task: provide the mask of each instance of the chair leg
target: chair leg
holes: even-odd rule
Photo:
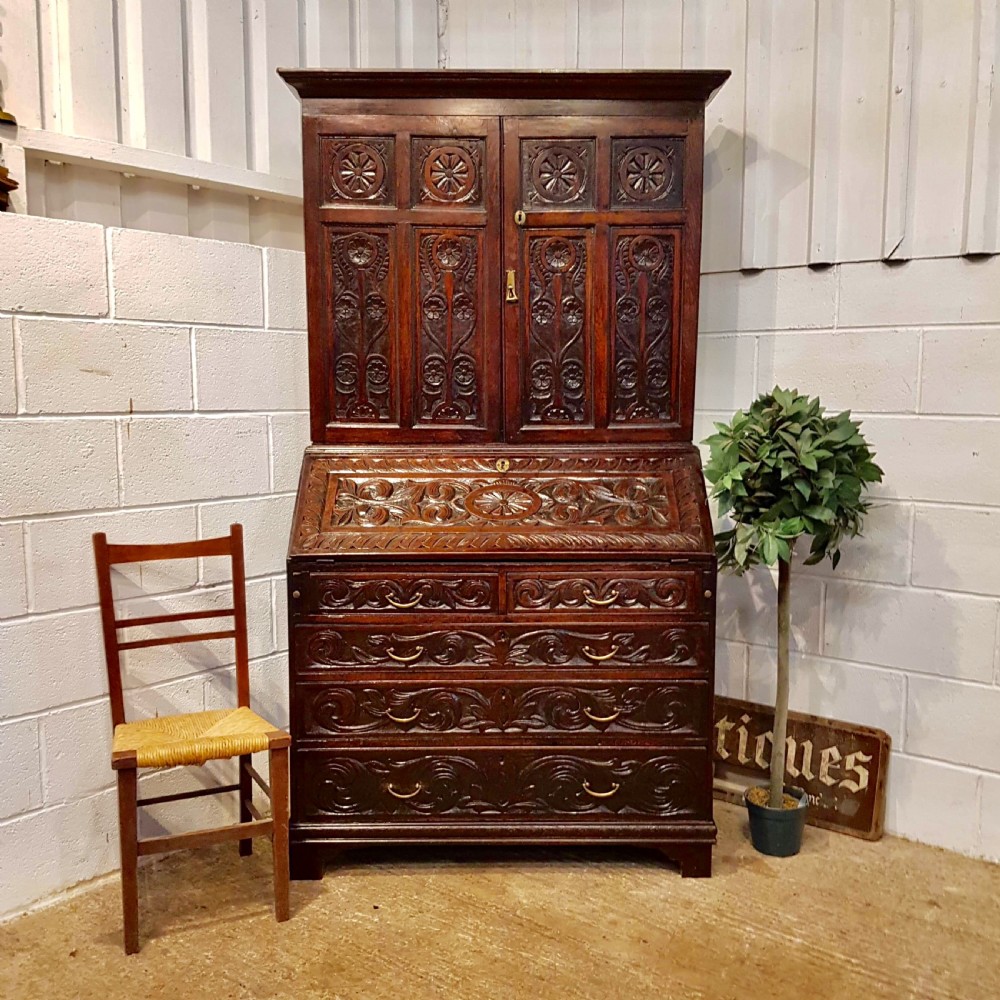
[[[252,819],[249,804],[252,800],[253,790],[253,784],[251,776],[248,770],[251,760],[250,755],[239,756],[239,792],[239,821],[243,823],[248,822]],[[248,856],[252,854],[253,838],[239,840],[239,856]]]
[[[272,838],[273,852],[275,917],[278,922],[289,920],[289,852],[288,848],[289,810],[288,788],[289,784],[289,753],[287,747],[271,749],[269,755],[269,779],[273,827]]]
[[[137,868],[138,861],[137,810],[137,769],[125,768],[117,771],[118,789],[122,900],[124,932],[124,948],[127,955],[139,952],[139,926]]]

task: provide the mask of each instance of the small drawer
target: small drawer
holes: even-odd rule
[[[400,669],[475,668],[516,670],[546,668],[587,668],[618,669],[653,668],[704,673],[708,662],[708,623],[626,624],[506,625],[464,623],[437,629],[391,625],[299,625],[295,631],[293,660],[298,673],[334,668],[392,670]]]
[[[512,820],[571,819],[598,821],[612,816],[640,820],[654,817],[710,819],[712,782],[710,757],[704,748],[631,748],[627,749],[474,747],[469,749],[332,751],[301,749],[300,784],[294,807],[299,822],[381,816],[416,822],[431,817],[460,821],[496,815]]]
[[[508,606],[513,614],[535,614],[549,612],[626,613],[674,612],[683,613],[699,613],[711,605],[713,595],[710,583],[711,576],[698,568],[609,573],[605,572],[588,572],[512,573],[508,575]]]
[[[450,612],[477,613],[496,613],[498,609],[499,580],[497,575],[432,573],[407,575],[401,574],[311,572],[307,577],[298,576],[292,585],[294,606],[304,613],[323,613],[346,614],[383,613],[400,614]],[[305,591],[294,597],[297,588]]]
[[[447,683],[378,680],[367,683],[306,682],[296,687],[295,737],[304,739],[371,734],[394,735],[459,733],[470,734],[567,734],[595,733],[687,738],[708,736],[710,693],[707,681],[644,682],[559,680],[498,682],[478,681]]]

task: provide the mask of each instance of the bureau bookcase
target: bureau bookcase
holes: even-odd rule
[[[648,844],[678,862],[685,875],[709,875],[713,842],[711,737],[716,573],[710,520],[692,427],[699,281],[704,107],[727,72],[287,71],[280,73],[302,98],[312,445],[305,454],[291,534],[288,571],[292,753],[291,871],[296,878],[320,877],[324,860],[351,845],[419,842]]]

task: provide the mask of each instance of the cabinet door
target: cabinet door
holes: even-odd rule
[[[684,153],[691,121],[620,116],[595,118],[504,118],[504,266],[510,287],[504,311],[505,343],[506,437],[511,440],[574,441],[683,440],[689,438],[696,322],[694,307],[698,276],[697,232],[700,215],[700,163],[692,164]],[[691,308],[685,316],[682,309],[685,288],[691,288]]]
[[[309,249],[310,361],[314,442],[386,440],[437,443],[494,439],[500,426],[500,377],[495,362],[500,350],[499,307],[499,120],[494,118],[375,115],[347,116],[306,118],[306,141],[313,150],[306,179],[306,236]]]

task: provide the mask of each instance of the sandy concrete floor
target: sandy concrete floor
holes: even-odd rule
[[[118,882],[103,882],[67,901],[0,926],[0,997],[36,1000],[64,998],[299,998],[559,998],[615,998],[783,1000],[896,998],[973,1000],[1000,997],[1000,867],[889,838],[873,845],[808,828],[802,855],[783,861],[756,855],[746,840],[744,811],[717,803],[720,838],[712,880],[684,880],[654,853],[622,850],[397,850],[351,854],[320,883],[292,883],[292,921],[279,926],[270,918],[270,856],[265,845],[252,859],[238,859],[234,845],[168,856],[140,873],[142,952],[128,959],[121,951]]]

